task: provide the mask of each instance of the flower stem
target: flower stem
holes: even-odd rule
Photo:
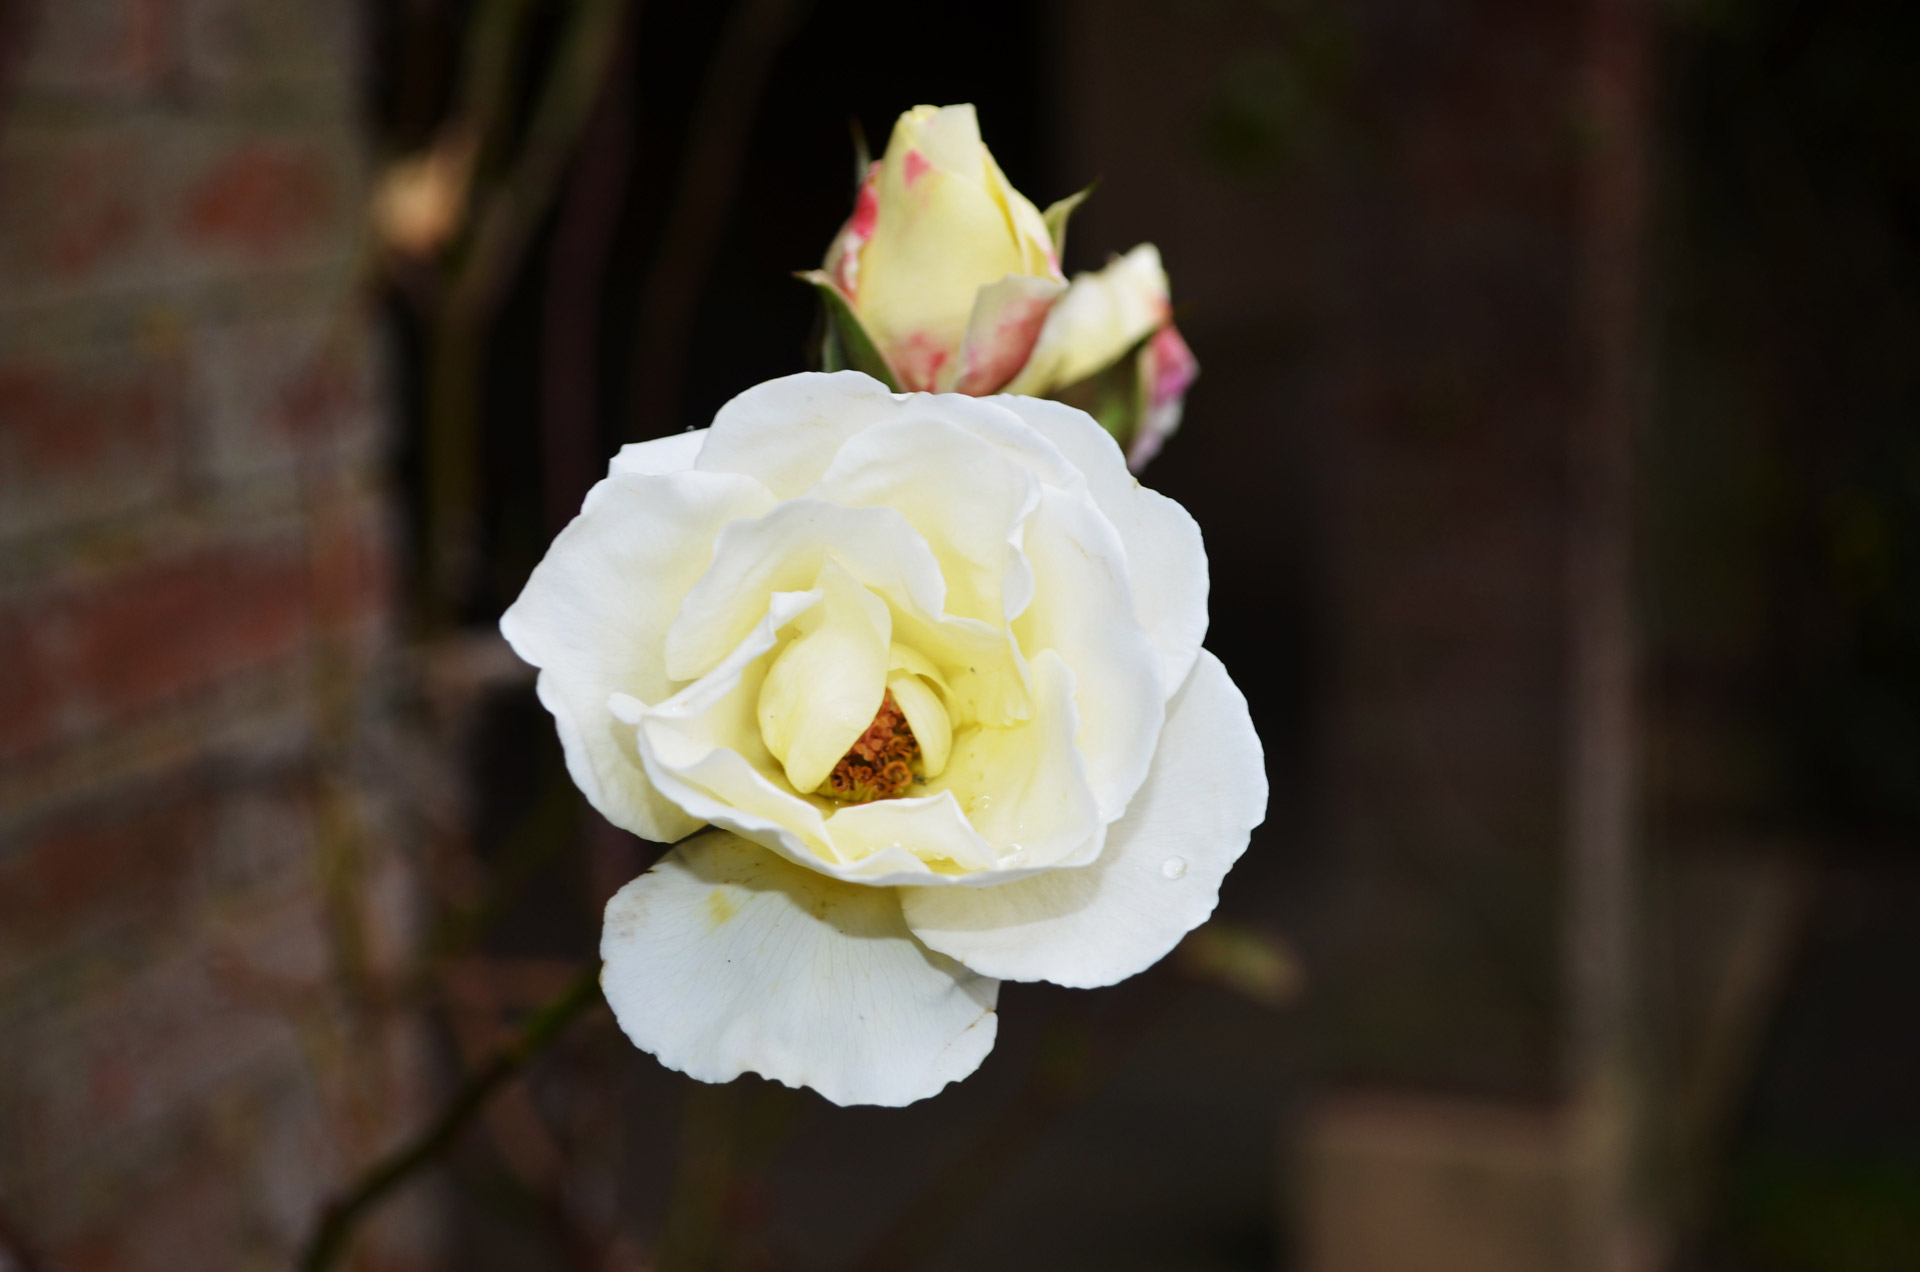
[[[515,1037],[466,1078],[433,1122],[414,1138],[370,1169],[346,1192],[327,1207],[297,1266],[301,1272],[325,1272],[341,1257],[356,1225],[387,1193],[442,1153],[484,1106],[497,1089],[519,1073],[561,1035],[569,1025],[600,1000],[598,963],[587,969],[557,997],[534,1013]]]

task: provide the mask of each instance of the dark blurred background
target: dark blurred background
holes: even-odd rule
[[[602,903],[660,851],[602,823],[567,780],[550,722],[493,624],[617,445],[698,426],[748,384],[804,368],[815,302],[800,282],[850,208],[856,133],[879,149],[900,109],[970,100],[1007,176],[1039,205],[1099,180],[1072,228],[1070,270],[1151,239],[1167,259],[1180,324],[1203,367],[1181,431],[1145,476],[1200,519],[1213,563],[1212,646],[1247,693],[1268,752],[1274,800],[1212,923],[1152,972],[1097,993],[1007,985],[999,1045],[975,1077],[909,1110],[845,1110],[755,1079],[703,1088],[629,1047],[603,1011],[580,1022],[357,1233],[346,1266],[370,1269],[1302,1269],[1311,1272],[1902,1272],[1920,1267],[1920,10],[1894,0],[969,0],[363,0],[0,0],[0,1269],[114,1272],[286,1268],[329,1199],[428,1120],[453,1088],[595,956]]]

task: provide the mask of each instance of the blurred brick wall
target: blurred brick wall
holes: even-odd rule
[[[57,1267],[94,1272],[281,1267],[337,1180],[416,1118],[419,1037],[368,1007],[368,992],[407,950],[412,899],[391,812],[367,796],[383,721],[378,686],[393,643],[390,510],[381,475],[382,430],[363,315],[353,298],[363,173],[356,134],[352,0],[42,0],[30,12],[0,124],[0,1038],[0,1211]],[[391,1216],[369,1266],[404,1267],[429,1234]]]

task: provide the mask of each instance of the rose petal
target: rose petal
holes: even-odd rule
[[[957,735],[944,773],[926,783],[928,791],[950,793],[975,829],[994,850],[999,868],[1045,867],[1097,855],[1104,824],[1077,737],[1085,735],[1076,705],[1074,672],[1049,648],[1032,658],[1035,710],[1033,719],[1011,728],[974,728]]]
[[[938,795],[892,801],[884,834],[869,819],[881,814],[859,814],[836,830],[853,807],[834,811],[830,800],[794,792],[762,738],[756,712],[772,654],[787,626],[821,602],[822,592],[775,593],[767,613],[751,632],[714,670],[653,708],[624,695],[615,695],[609,705],[618,718],[636,727],[639,756],[655,789],[694,819],[728,829],[800,865],[843,880],[874,886],[972,884],[1023,876],[1036,867],[1021,860],[1002,865],[993,850],[962,818],[956,827]],[[954,875],[944,863],[965,862],[992,869],[977,875]],[[1071,701],[1064,716],[1055,708],[1049,718],[1071,728]],[[896,821],[907,816],[926,820],[910,833]]]
[[[904,717],[921,751],[921,761],[927,777],[937,777],[944,771],[950,755],[952,739],[951,717],[937,692],[922,675],[896,669],[887,676],[887,688]]]
[[[848,508],[814,499],[795,499],[780,505],[762,519],[731,523],[718,536],[710,569],[686,595],[666,637],[666,668],[676,679],[687,680],[703,675],[751,632],[772,593],[810,587],[829,552],[860,582],[887,602],[893,615],[895,642],[909,645],[939,665],[950,688],[952,703],[965,719],[1001,723],[1027,718],[1031,711],[1024,662],[1009,632],[997,625],[944,613],[946,585],[931,549],[900,512],[891,508]]]
[[[709,429],[698,429],[648,441],[625,444],[610,463],[610,473],[664,476],[694,468],[696,459],[709,433]]]
[[[617,694],[610,704],[616,715],[637,727],[639,755],[654,786],[692,818],[728,829],[805,867],[846,881],[878,886],[958,884],[981,887],[1065,863],[1081,864],[1099,853],[1104,830],[1075,739],[1079,731],[1072,674],[1052,651],[1043,653],[1034,665],[1034,719],[1015,728],[970,730],[955,739],[946,771],[924,785],[925,796],[834,809],[828,800],[794,792],[761,737],[756,714],[770,659],[783,630],[820,603],[822,593],[776,593],[768,614],[718,667],[656,707]]]
[[[502,633],[520,657],[540,669],[538,696],[555,718],[570,774],[593,806],[615,824],[645,838],[669,842],[690,833],[700,824],[658,793],[643,772],[632,732],[607,711],[608,696],[621,691],[644,701],[663,699],[673,691],[662,657],[669,615],[707,567],[715,534],[730,520],[762,515],[773,503],[772,495],[752,479],[735,475],[686,471],[670,476],[614,475],[591,489],[580,514],[561,532],[500,624]]]
[[[1025,273],[1022,246],[1011,230],[1005,209],[986,186],[985,155],[971,107],[951,107],[938,111],[909,111],[897,124],[884,159],[878,193],[879,215],[872,235],[861,250],[856,309],[907,388],[930,390],[952,378],[947,368],[957,355],[978,290],[1010,273]]]
[[[1081,722],[1077,740],[1104,823],[1118,817],[1147,772],[1162,723],[1167,695],[1159,654],[1135,615],[1126,552],[1116,529],[1090,500],[1048,488],[1026,528],[1025,549],[1036,579],[1033,601],[1012,626],[1030,661],[1042,650],[1056,650],[1077,681],[1076,701]]]
[[[977,293],[960,350],[944,387],[961,394],[979,396],[993,393],[1009,382],[1027,362],[1053,304],[1067,290],[1066,285],[1051,278],[1012,274],[980,289]]]
[[[878,215],[878,186],[880,163],[869,163],[866,174],[857,191],[854,210],[830,246],[822,268],[843,294],[850,298],[857,294],[859,250],[872,234]]]
[[[1265,818],[1267,791],[1262,751],[1243,698],[1217,659],[1204,651],[1172,706],[1151,773],[1122,820],[1111,826],[1099,860],[1083,868],[1057,870],[988,888],[905,888],[901,895],[908,923],[922,941],[985,975],[1014,980],[1046,980],[1073,988],[1113,984],[1154,964],[1213,912],[1224,875],[1245,850],[1251,830]]]
[[[773,651],[787,625],[822,601],[821,591],[775,593],[761,622],[714,669],[658,705],[648,706],[624,695],[614,695],[608,706],[622,720],[636,727],[638,754],[655,789],[695,819],[725,827],[809,867],[838,860],[824,825],[826,802],[794,792],[764,741],[757,709]]]
[[[899,415],[900,402],[881,382],[857,371],[802,373],[767,381],[743,392],[722,406],[708,431],[696,465],[702,470],[738,473],[753,477],[781,499],[796,497],[814,485],[825,472],[844,441],[876,423]]]
[[[1064,284],[1060,270],[1060,262],[1053,236],[1043,213],[1008,181],[989,151],[982,149],[987,189],[1003,209],[1010,230],[1020,247],[1023,268],[1026,273],[1045,277]]]
[[[1037,396],[1071,385],[1116,362],[1165,321],[1169,313],[1167,278],[1156,247],[1143,243],[1098,271],[1076,275],[1067,293],[1053,306],[1027,364],[1006,387],[1008,393]]]
[[[1038,504],[1040,481],[990,443],[957,424],[922,413],[878,424],[844,444],[834,463],[808,497],[847,507],[888,507],[900,512],[933,552],[947,586],[945,605],[950,614],[999,624],[1026,608],[1033,581],[1018,547],[1022,524]]]
[[[1138,472],[1156,455],[1165,441],[1177,431],[1183,414],[1185,395],[1199,373],[1199,365],[1175,326],[1170,323],[1155,333],[1142,349],[1140,355],[1140,375],[1146,406],[1138,431],[1129,446],[1127,458],[1130,468]]]
[[[1129,470],[1116,442],[1097,422],[1080,410],[1050,400],[1006,397],[995,400],[1016,413],[1055,446],[1084,474],[1093,499],[1118,531],[1126,551],[1135,612],[1160,653],[1165,684],[1170,690],[1183,683],[1199,652],[1208,627],[1209,568],[1199,526],[1181,505],[1140,484]]]
[[[602,939],[602,988],[623,1030],[637,1046],[699,1081],[722,1082],[751,1071],[788,1085],[811,1087],[836,1104],[903,1105],[929,1096],[976,1069],[995,1041],[997,985],[922,947],[906,928],[893,893],[843,884],[804,870],[722,831],[678,847],[609,901]]]
[[[991,846],[969,822],[951,792],[942,791],[937,794],[899,799],[886,799],[840,808],[829,821],[829,831],[839,852],[850,860],[870,862],[884,853],[906,851],[935,869],[949,873],[995,869],[1000,864]]]
[[[764,742],[781,761],[790,784],[796,792],[814,793],[873,722],[886,692],[892,620],[885,604],[848,575],[833,558],[827,558],[814,585],[824,599],[796,621],[794,639],[772,660],[757,700],[757,713]]]
[[[677,680],[692,680],[704,674],[741,641],[759,619],[771,593],[809,589],[830,553],[860,582],[889,600],[899,600],[933,616],[943,613],[947,587],[932,551],[898,510],[883,507],[849,508],[813,499],[795,499],[782,503],[758,519],[731,523],[716,535],[710,567],[686,594],[666,636],[666,669]]]

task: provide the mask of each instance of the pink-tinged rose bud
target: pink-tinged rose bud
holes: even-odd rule
[[[853,213],[829,249],[823,273],[845,299],[901,388],[985,394],[998,390],[1025,361],[1054,297],[1066,289],[1050,233],[1040,211],[1008,183],[981,139],[972,105],[917,107],[899,117],[884,157],[871,166]]]
[[[1138,472],[1157,454],[1163,442],[1178,429],[1182,417],[1185,394],[1199,374],[1198,363],[1176,328],[1170,323],[1154,334],[1141,351],[1140,364],[1144,408],[1138,429],[1126,445],[1129,467]]]
[[[1087,192],[1058,201],[1043,213],[1009,185],[982,142],[973,106],[916,107],[899,117],[884,157],[868,167],[851,215],[829,247],[822,269],[803,275],[818,288],[828,312],[821,366],[862,370],[898,390],[956,392],[976,397],[1001,392],[1066,400],[1092,413],[1119,441],[1137,469],[1178,425],[1185,392],[1199,368],[1172,325],[1168,279],[1156,247],[1146,243],[1067,284],[1058,265],[1068,217]]]

